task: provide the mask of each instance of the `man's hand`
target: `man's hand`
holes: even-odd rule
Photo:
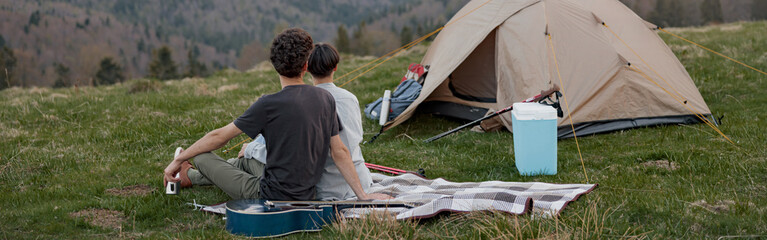
[[[174,160],[168,165],[164,171],[164,182],[163,186],[166,186],[168,182],[177,182],[181,180],[179,178],[175,178],[175,176],[180,170],[181,166],[181,162],[176,161]]]
[[[166,186],[168,182],[177,182],[181,180],[179,178],[175,178],[175,176],[180,170],[182,161],[179,161],[175,158],[178,158],[180,154],[184,151],[184,149],[179,147],[176,152],[174,156],[174,159],[164,171],[164,182],[163,186]]]
[[[249,143],[244,143],[243,142],[242,147],[238,154],[238,158],[240,158],[244,157],[245,151],[248,144]]]
[[[379,193],[369,193],[371,194],[366,194],[366,198],[364,199],[359,199],[362,200],[388,200],[393,199],[393,197],[387,194]]]

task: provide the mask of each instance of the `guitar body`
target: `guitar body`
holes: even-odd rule
[[[298,232],[307,232],[320,231],[323,226],[336,220],[339,209],[367,207],[382,208],[394,207],[413,208],[408,203],[360,201],[339,201],[333,202],[311,201],[272,201],[260,199],[242,199],[226,202],[226,230],[233,234],[251,237],[276,237]]]
[[[297,204],[288,206],[270,205],[268,201],[260,199],[243,199],[231,201],[226,204],[226,230],[233,234],[251,237],[276,237],[298,232],[305,232],[320,231],[323,225],[328,224],[335,220],[336,211],[333,205],[305,205]]]

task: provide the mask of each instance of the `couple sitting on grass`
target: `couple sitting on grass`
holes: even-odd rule
[[[211,131],[177,156],[164,171],[164,182],[180,182],[180,187],[214,184],[234,199],[307,200],[343,200],[355,197],[359,200],[380,199],[391,199],[390,195],[366,193],[372,182],[359,148],[363,133],[359,105],[355,96],[346,90],[336,87],[333,83],[333,74],[337,68],[339,56],[335,49],[327,44],[314,45],[311,36],[302,29],[292,28],[284,31],[274,38],[270,51],[270,61],[278,73],[282,90],[274,94],[262,96],[239,117],[224,127]],[[212,153],[243,132],[256,141],[243,147],[238,157],[227,161]],[[315,86],[305,85],[302,79],[307,70],[311,73]],[[193,158],[197,170],[187,161]]]

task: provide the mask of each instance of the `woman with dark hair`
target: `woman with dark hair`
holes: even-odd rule
[[[366,192],[372,181],[369,170],[365,165],[365,162],[359,145],[363,139],[363,133],[361,113],[358,100],[356,96],[347,90],[338,87],[333,83],[335,71],[340,60],[339,54],[332,45],[324,43],[320,43],[315,45],[313,50],[309,57],[308,64],[308,71],[312,76],[314,85],[331,93],[336,103],[336,110],[343,129],[339,134],[351,154],[352,159],[361,184]],[[347,183],[345,183],[337,167],[332,161],[326,161],[324,172],[322,177],[317,185],[317,197],[322,200],[345,199],[354,197],[354,193]]]

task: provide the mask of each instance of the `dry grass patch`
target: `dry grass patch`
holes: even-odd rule
[[[52,93],[52,94],[48,96],[50,100],[51,101],[55,101],[56,98],[61,98],[68,99],[69,97],[69,96],[64,94],[58,93]]]
[[[382,212],[374,211],[369,214],[365,215],[358,219],[345,219],[336,222],[325,228],[327,231],[340,236],[339,239],[419,239],[419,226],[417,222],[409,220],[403,221],[397,221],[394,216],[387,212]]]
[[[136,196],[146,196],[155,191],[156,188],[143,184],[135,185],[119,188],[115,188],[107,189],[105,192],[110,195],[117,196],[125,197]]]
[[[199,83],[195,85],[195,95],[200,96],[211,96],[213,95],[215,90],[210,90],[210,87],[205,83]]]
[[[232,84],[228,85],[224,85],[219,87],[216,91],[217,93],[221,93],[234,90],[239,89],[239,85],[237,84]]]
[[[92,225],[105,228],[120,229],[126,221],[124,214],[118,211],[105,209],[87,209],[76,212],[70,213],[70,216],[74,218],[83,218],[87,222]]]
[[[672,46],[668,46],[675,52],[680,53],[680,58],[700,58],[704,57],[709,53],[704,50],[695,46],[691,45],[670,45]]]
[[[730,210],[731,206],[735,204],[735,202],[731,200],[721,200],[717,201],[714,203],[709,203],[704,200],[700,200],[692,203],[690,203],[690,205],[700,207],[710,212],[719,214],[720,213],[727,212]]]
[[[251,73],[265,71],[271,70],[273,69],[273,65],[268,61],[262,61],[254,66],[254,67],[246,71],[247,73]]]
[[[0,136],[4,139],[16,138],[17,137],[24,136],[28,135],[28,132],[26,131],[14,128],[6,128],[0,124],[0,125],[3,129],[4,130],[0,130]]]
[[[669,32],[678,33],[684,33],[688,32],[697,33],[703,33],[708,32],[714,30],[719,30],[724,32],[728,32],[737,31],[743,29],[743,23],[732,23],[728,24],[712,25],[700,27],[692,27],[680,28],[676,27],[668,28],[663,28]]]
[[[669,160],[658,160],[654,161],[651,161],[642,163],[641,166],[646,167],[652,167],[664,169],[671,171],[673,171],[679,169],[679,167],[677,163],[668,161]]]
[[[149,92],[156,92],[162,89],[162,84],[159,82],[154,80],[144,79],[140,79],[133,82],[132,82],[129,88],[128,92],[132,94],[136,93]]]

